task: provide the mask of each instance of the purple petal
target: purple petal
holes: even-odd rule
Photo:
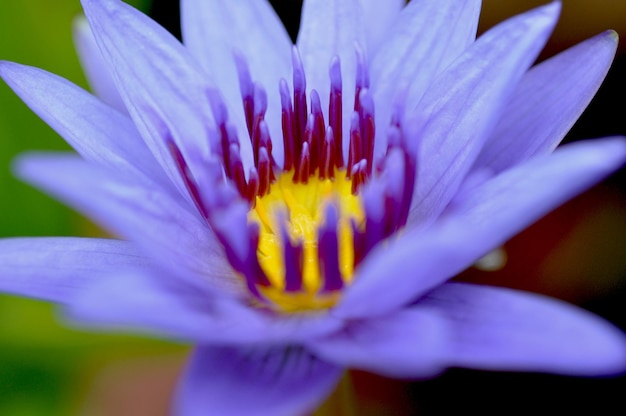
[[[207,131],[214,126],[206,93],[210,84],[209,79],[182,45],[162,27],[140,12],[119,0],[82,0],[84,10],[96,40],[130,114],[148,146],[182,194],[188,196],[185,188],[166,142],[166,138],[171,137],[185,156],[192,173],[202,169],[202,162],[210,153]]]
[[[267,93],[268,103],[268,111],[266,115],[275,150],[282,149],[281,106],[278,84],[281,78],[289,79],[291,75],[291,51],[292,43],[281,22],[269,3],[265,0],[243,0],[233,1],[211,0],[183,0],[181,6],[183,37],[185,45],[218,85],[228,104],[230,113],[238,123],[238,133],[244,136],[247,132],[233,52],[238,50],[245,57],[254,81],[263,85]],[[248,140],[242,140],[244,146]]]
[[[330,88],[329,71],[330,60],[335,56],[340,57],[343,89],[343,137],[349,137],[349,121],[353,110],[352,101],[355,95],[356,65],[356,54],[355,45],[366,48],[365,34],[358,0],[308,0],[303,3],[302,18],[297,43],[305,70],[308,89],[316,89],[319,94],[324,113],[327,117]],[[346,142],[344,140],[344,154],[347,154]]]
[[[127,112],[126,107],[121,97],[118,92],[111,74],[104,61],[88,23],[84,16],[78,16],[73,23],[73,33],[75,45],[80,62],[89,83],[93,91],[102,101],[123,113]]]
[[[146,267],[142,270],[118,271],[103,277],[73,298],[65,314],[74,323],[82,326],[104,330],[142,332],[164,337],[180,339],[197,343],[230,344],[269,343],[276,344],[299,342],[326,335],[340,329],[342,322],[326,315],[313,316],[299,315],[277,315],[249,306],[246,300],[240,301],[209,293],[182,283],[177,276],[162,270]]]
[[[423,308],[419,309],[411,308],[382,317],[349,322],[343,330],[327,337],[316,339],[312,342],[307,343],[307,347],[316,353],[319,357],[342,366],[360,369],[392,377],[415,378],[432,377],[444,369],[448,334],[442,320],[436,315]]]
[[[400,93],[404,96],[407,108],[413,109],[420,100],[434,77],[444,69],[468,47],[475,39],[481,0],[465,1],[461,3],[451,0],[413,0],[404,8],[389,34],[384,46],[372,59],[372,87],[377,105],[376,121],[379,131],[376,142],[376,155],[386,148],[386,129],[390,122],[392,104]]]
[[[386,38],[390,29],[406,3],[404,0],[387,0],[382,2],[379,0],[359,0],[363,14],[363,23],[366,30],[367,50],[373,55]]]
[[[408,226],[429,225],[437,218],[454,195],[478,154],[500,114],[504,104],[526,70],[534,60],[546,41],[557,19],[560,9],[560,2],[554,2],[508,20],[492,29],[482,36],[431,85],[415,112],[417,124],[405,129],[406,138],[419,148],[417,181]]]
[[[217,298],[205,292],[178,285],[176,276],[147,267],[142,270],[130,271],[121,270],[114,273],[110,273],[81,292],[70,301],[64,315],[72,322],[80,326],[102,330],[143,332],[149,334],[195,342],[248,342],[258,336],[252,312],[225,298]]]
[[[343,300],[335,309],[333,315],[344,318],[365,317],[386,314],[411,301],[421,294],[439,285],[461,271],[551,210],[605,177],[626,161],[626,141],[622,138],[596,140],[567,145],[550,155],[541,156],[515,168],[504,172],[474,189],[471,196],[457,202],[439,222],[429,229],[410,231],[386,245],[381,245],[370,254],[359,268],[353,285],[346,290]]]
[[[39,69],[10,62],[0,62],[0,75],[15,92],[40,117],[61,135],[84,158],[109,168],[134,175],[145,176],[167,187],[169,182],[160,166],[152,156],[139,135],[130,119],[64,79]]]
[[[16,164],[16,172],[22,179],[47,191],[117,234],[137,244],[146,255],[178,276],[184,277],[198,285],[210,285],[214,288],[237,294],[240,288],[230,266],[224,257],[220,246],[211,230],[195,215],[191,214],[188,206],[181,205],[166,192],[147,181],[134,181],[113,171],[98,168],[72,156],[30,155],[21,157]]]
[[[175,414],[182,416],[204,416],[208,414],[223,415],[289,416],[310,414],[331,391],[341,377],[342,369],[321,361],[300,347],[260,347],[244,349],[208,347],[197,347],[189,364],[178,393]]]
[[[598,89],[608,70],[615,54],[617,43],[617,36],[615,32],[609,31],[588,40],[531,69],[524,77],[517,90],[503,112],[502,117],[474,165],[474,169],[488,168],[497,173],[536,155],[552,152],[586,107]]]
[[[120,240],[76,238],[10,238],[0,240],[0,291],[61,303],[68,303],[79,292],[102,279],[106,275],[124,269],[144,268],[150,264],[149,260],[138,252],[132,244]]]
[[[451,330],[452,338],[447,350],[449,365],[490,370],[511,370],[536,371],[575,375],[602,375],[615,374],[626,370],[626,336],[619,330],[600,318],[585,311],[560,301],[542,296],[508,289],[457,283],[449,283],[433,291],[419,302],[419,306],[438,313],[445,319]]]

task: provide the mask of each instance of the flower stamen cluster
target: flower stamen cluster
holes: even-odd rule
[[[229,121],[227,108],[218,91],[211,90],[207,94],[218,130],[215,153],[221,157],[208,168],[215,184],[210,195],[198,188],[181,153],[170,140],[170,148],[182,178],[197,206],[220,240],[232,265],[245,279],[248,288],[256,302],[284,311],[296,311],[329,308],[337,302],[339,293],[352,278],[355,268],[376,245],[403,227],[407,220],[415,179],[415,159],[402,140],[400,117],[394,117],[388,130],[388,147],[386,155],[374,165],[374,147],[376,131],[373,100],[369,88],[368,67],[363,53],[357,46],[357,71],[353,112],[350,119],[348,156],[345,164],[342,147],[343,107],[341,65],[339,57],[332,58],[329,68],[330,89],[327,125],[318,92],[313,88],[310,92],[310,107],[307,102],[306,78],[298,50],[294,47],[292,54],[293,74],[293,95],[285,79],[280,79],[284,160],[281,167],[274,158],[272,141],[266,121],[267,94],[264,88],[253,81],[245,57],[235,52],[243,108],[254,161],[246,178],[240,144],[234,124]]]

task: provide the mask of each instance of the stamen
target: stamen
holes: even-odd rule
[[[254,89],[247,62],[241,53],[235,50],[233,55],[237,70],[239,83],[247,129],[250,137],[252,137],[253,131],[254,101],[253,92],[254,94]]]
[[[251,140],[252,142],[255,164],[258,164],[258,154],[260,143],[261,133],[260,128],[260,124],[264,119],[267,108],[267,95],[265,90],[261,85],[254,83],[254,111],[252,133]]]
[[[313,130],[310,144],[311,156],[311,165],[314,167],[318,167],[323,145],[323,141],[325,133],[325,124],[321,106],[320,98],[316,90],[314,88],[311,92],[311,115],[308,117],[313,116]]]
[[[379,181],[375,181],[370,183],[362,192],[362,199],[364,206],[364,211],[366,215],[364,231],[360,232],[362,239],[358,259],[355,254],[355,266],[369,253],[374,246],[384,238],[385,234],[385,208],[384,199],[380,197],[384,194],[384,187],[383,183]]]
[[[285,270],[285,292],[297,292],[302,290],[303,248],[302,242],[292,243],[286,227],[286,220],[283,215],[283,218],[279,218],[280,230],[283,247],[283,258]]]
[[[368,175],[367,176],[368,165],[366,159],[362,159],[354,165],[351,172],[352,182],[352,192],[355,196],[361,188],[363,184],[367,181]]]
[[[329,107],[329,125],[334,133],[335,142],[334,161],[335,168],[340,168],[344,166],[343,156],[342,141],[343,134],[342,127],[342,82],[340,61],[339,57],[335,56],[331,60],[329,72],[331,86],[330,90]]]
[[[350,134],[350,141],[347,170],[347,177],[348,179],[352,178],[353,174],[354,165],[361,160],[362,156],[362,149],[361,151],[362,142],[360,128],[360,124],[359,115],[356,111],[351,115]]]
[[[308,178],[311,174],[311,166],[315,166],[313,162],[312,152],[315,146],[314,144],[315,136],[315,118],[313,114],[309,114],[306,125],[303,145],[302,152],[304,152],[304,144],[307,144],[308,153],[308,158],[309,164],[304,172]]]
[[[296,139],[294,114],[288,87],[286,79],[281,79],[279,85],[281,99],[282,113],[282,124],[284,153],[284,162],[283,169],[287,171],[291,170],[294,166],[296,150],[295,147]]]
[[[355,44],[356,62],[356,83],[355,87],[354,108],[355,112],[359,110],[360,103],[359,99],[360,95],[362,89],[369,88],[369,71],[364,51],[360,46],[361,45]]]
[[[360,91],[359,98],[360,105],[359,108],[359,124],[362,137],[362,156],[368,161],[368,175],[371,175],[372,171],[374,150],[375,130],[374,102],[371,94],[367,88],[365,88]]]
[[[365,257],[365,232],[361,230],[363,227],[357,223],[353,217],[350,221],[350,226],[352,231],[353,239],[354,258],[353,259],[353,267],[356,268]]]
[[[388,237],[400,228],[400,218],[403,201],[403,196],[405,177],[405,166],[403,154],[399,149],[393,149],[388,159],[387,168],[384,174],[385,187],[385,191],[384,195],[386,212],[386,224],[384,238]]]
[[[324,179],[334,179],[334,164],[335,154],[334,156],[335,146],[334,142],[333,131],[330,126],[326,128],[326,133],[324,139],[324,145],[323,145],[319,168],[319,178],[323,180]]]
[[[259,146],[264,147],[267,151],[269,157],[270,163],[270,177],[272,182],[275,178],[274,171],[274,167],[276,164],[273,158],[273,154],[272,153],[273,149],[273,145],[270,137],[269,128],[266,121],[262,120],[259,125]]]
[[[301,144],[304,137],[304,130],[306,126],[307,118],[306,85],[306,80],[303,65],[297,48],[294,46],[292,53],[293,73],[294,105],[296,136],[300,139],[296,141],[296,155],[300,149]]]
[[[212,112],[216,125],[217,125],[220,139],[220,143],[219,150],[227,163],[224,164],[224,168],[228,177],[230,177],[230,167],[228,162],[229,154],[229,141],[226,123],[228,119],[228,113],[225,105],[218,91],[210,88],[207,92],[207,96]]]
[[[309,174],[310,168],[310,157],[309,146],[308,142],[303,142],[302,149],[299,162],[293,177],[293,183],[308,183]]]
[[[407,144],[404,142],[401,130],[399,126],[391,125],[388,130],[388,139],[386,156],[384,160],[401,159],[401,162],[390,162],[393,164],[401,164],[403,168],[403,178],[401,182],[403,186],[401,193],[401,207],[398,216],[398,228],[404,226],[408,218],[411,203],[415,185],[417,168],[416,163],[416,158],[407,147]],[[385,164],[388,165],[387,161]]]
[[[229,166],[230,178],[234,183],[237,189],[242,197],[246,195],[247,188],[243,164],[239,151],[239,146],[231,142],[229,149]]]
[[[249,286],[252,285],[258,285],[267,287],[271,285],[269,280],[260,266],[258,259],[258,257],[254,254],[259,244],[260,236],[260,230],[258,225],[251,222],[248,226],[249,243],[247,260],[244,264],[244,273]],[[232,230],[228,231],[232,234]]]
[[[180,150],[173,140],[170,134],[167,133],[165,141],[168,148],[174,160],[174,162],[180,174],[184,184],[188,191],[190,196],[199,212],[205,220],[208,218],[208,212],[202,201],[197,185]]]
[[[329,292],[341,290],[344,285],[343,279],[341,277],[339,262],[339,246],[337,233],[338,221],[338,216],[337,209],[333,203],[329,203],[326,207],[325,212],[325,222],[319,229],[318,242],[319,240],[318,255],[322,267],[324,284],[321,292]]]
[[[251,204],[253,207],[255,204],[256,198],[259,193],[260,185],[260,181],[258,172],[255,167],[251,167],[249,171],[248,180],[248,184],[246,194],[245,193],[246,198]]]
[[[267,194],[270,190],[271,176],[271,171],[270,156],[266,147],[262,146],[259,150],[259,160],[258,165],[259,181],[260,179],[259,186],[258,195],[262,197]]]

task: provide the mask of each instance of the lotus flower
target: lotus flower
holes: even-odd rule
[[[626,141],[622,138],[596,139],[553,150],[593,96],[609,67],[617,45],[615,32],[602,33],[529,70],[559,17],[559,1],[509,19],[475,40],[480,1],[425,0],[403,1],[305,0],[300,31],[295,48],[266,0],[183,0],[182,5],[184,46],[146,16],[118,0],[82,0],[87,21],[77,27],[79,51],[99,99],[51,73],[9,62],[0,63],[0,74],[16,93],[80,154],[25,154],[15,163],[16,174],[95,220],[122,239],[69,238],[19,238],[0,241],[0,289],[60,303],[71,322],[98,328],[136,330],[193,343],[196,347],[179,387],[174,412],[183,415],[228,414],[294,415],[308,413],[329,394],[347,367],[403,378],[430,378],[452,366],[496,370],[538,371],[577,375],[609,375],[626,369],[626,342],[622,332],[589,313],[559,301],[507,289],[447,281],[544,214],[614,171],[626,161]]]

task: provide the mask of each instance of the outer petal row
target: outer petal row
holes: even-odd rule
[[[140,270],[150,265],[150,261],[144,256],[130,243],[116,240],[77,238],[49,238],[13,238],[0,240],[0,291],[65,304],[69,303],[79,293],[104,278],[109,274],[123,269],[130,270]]]
[[[448,282],[418,300],[414,305],[400,311],[373,319],[360,320],[349,323],[342,332],[314,341],[309,345],[319,356],[342,365],[359,368],[395,377],[422,378],[434,375],[446,368],[452,366],[490,370],[537,371],[575,375],[602,375],[615,374],[626,370],[626,336],[618,329],[594,315],[568,304],[542,296],[509,289]]]
[[[500,115],[503,107],[512,92],[545,43],[555,24],[560,10],[560,3],[555,2],[512,18],[490,30],[482,36],[438,78],[432,84],[415,112],[417,119],[416,123],[405,130],[405,134],[415,148],[419,148],[417,179],[408,227],[429,225],[436,219],[456,193],[459,187],[478,155]]]
[[[384,316],[346,322],[345,327],[340,331],[329,336],[312,340],[306,346],[322,358],[346,367],[357,368],[392,377],[413,378],[425,378],[434,376],[444,370],[447,349],[448,329],[445,322],[437,315],[426,309],[408,308]]]
[[[117,90],[115,83],[98,47],[90,27],[87,21],[82,15],[74,19],[73,28],[74,41],[80,62],[89,83],[94,93],[104,102],[121,112],[126,113],[126,107],[122,99]]]
[[[83,6],[96,40],[130,115],[149,148],[183,196],[190,199],[166,141],[173,140],[184,154],[192,174],[203,169],[203,163],[211,154],[208,130],[215,127],[206,93],[211,84],[209,78],[181,44],[163,28],[143,14],[123,2],[115,0],[82,0]]]
[[[334,313],[338,316],[355,318],[386,314],[412,301],[421,294],[439,285],[471,265],[475,261],[565,201],[586,189],[608,175],[626,161],[626,141],[622,138],[594,140],[567,145],[552,154],[539,157],[515,168],[506,171],[472,190],[465,198],[460,198],[434,226],[428,229],[410,231],[387,245],[374,250],[357,271],[357,277],[351,287],[346,290],[342,303],[337,306]]]
[[[199,291],[167,272],[153,268],[141,270],[114,273],[88,287],[72,300],[67,309],[68,317],[74,322],[86,327],[140,332],[189,341],[198,344],[230,344],[281,345],[300,342],[312,338],[327,335],[341,327],[341,321],[328,317],[277,316],[265,313],[242,302],[221,296],[215,296]],[[115,299],[115,308],[111,308],[109,299]],[[155,311],[167,311],[167,313],[155,313]]]
[[[607,73],[618,45],[616,32],[609,31],[587,40],[532,68],[527,73],[505,108],[500,120],[475,163],[473,170],[486,169],[497,173],[537,155],[551,152],[563,138],[594,96]]]
[[[207,414],[226,415],[292,416],[309,414],[331,391],[341,377],[342,369],[326,362],[320,361],[305,350],[298,347],[256,348],[244,349],[205,347],[197,347],[179,391],[176,409],[176,414],[182,416],[203,416]]]
[[[220,289],[230,293],[238,293],[240,288],[230,266],[226,260],[213,233],[202,220],[189,211],[189,207],[182,205],[159,187],[148,181],[133,180],[126,175],[91,165],[75,156],[30,155],[21,157],[16,164],[16,173],[24,180],[52,194],[119,235],[137,244],[144,253],[166,269],[207,291]]]
[[[376,104],[376,123],[378,130],[376,140],[376,154],[380,154],[386,147],[386,129],[390,122],[392,108],[398,101],[411,110],[416,107],[432,80],[467,48],[475,39],[481,0],[465,1],[461,3],[456,1],[426,0],[413,0],[400,13],[388,35],[385,44],[373,57],[371,70],[372,86]]]
[[[62,78],[39,69],[10,62],[0,62],[0,75],[15,92],[30,108],[64,138],[85,159],[111,169],[127,173],[133,176],[149,178],[158,183],[166,189],[171,187],[160,166],[151,155],[129,118],[103,103],[93,96]]]
[[[446,352],[447,356],[447,365],[489,370],[536,371],[574,375],[602,375],[615,374],[626,370],[626,338],[621,331],[594,315],[566,303],[539,295],[507,289],[456,283],[449,283],[438,288],[420,300],[416,307],[434,311],[443,317],[451,335]]]
[[[182,415],[195,415],[198,409],[209,409],[231,414],[300,414],[324,396],[336,382],[342,366],[351,366],[396,377],[421,378],[431,376],[448,366],[460,366],[479,369],[541,371],[575,375],[598,375],[615,374],[626,369],[626,338],[623,333],[597,317],[575,307],[542,296],[505,289],[454,283],[444,285],[425,296],[413,307],[391,315],[371,320],[352,322],[340,332],[307,344],[316,356],[337,364],[326,364],[300,347],[278,347],[228,348],[202,347],[197,349],[179,394],[178,408]],[[241,400],[233,401],[227,393],[236,384]]]

